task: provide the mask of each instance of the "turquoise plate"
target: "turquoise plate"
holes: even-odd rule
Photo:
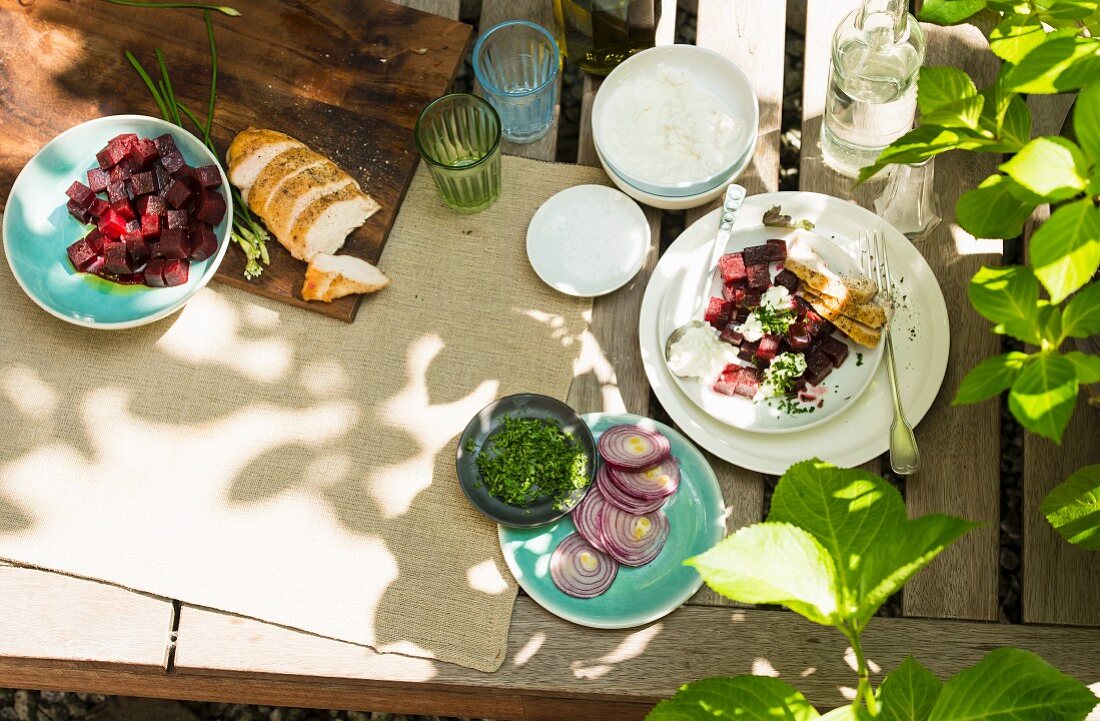
[[[86,172],[97,165],[95,153],[117,134],[132,132],[142,137],[154,137],[171,132],[184,159],[192,166],[217,164],[216,159],[197,137],[167,121],[140,115],[120,115],[98,118],[73,127],[51,140],[30,160],[17,177],[9,195],[3,219],[4,252],[17,282],[32,300],[49,313],[68,322],[87,327],[113,329],[133,327],[160,319],[179,309],[212,278],[227,251],[229,222],[234,211],[224,172],[220,190],[226,202],[226,216],[214,230],[220,244],[216,255],[190,266],[188,283],[168,289],[121,285],[72,269],[65,249],[92,229],[68,215],[65,192],[75,179],[87,183]]]
[[[638,424],[658,430],[670,440],[673,453],[681,463],[681,482],[677,491],[664,507],[670,523],[670,533],[664,548],[654,561],[643,567],[620,566],[617,576],[608,591],[593,599],[579,599],[564,594],[552,582],[549,571],[550,556],[560,541],[575,531],[571,516],[565,516],[549,525],[528,529],[499,526],[499,536],[506,563],[519,584],[536,602],[555,615],[580,625],[598,628],[628,628],[654,621],[676,609],[699,589],[703,580],[693,568],[683,565],[684,560],[708,550],[725,536],[725,507],[715,474],[702,454],[678,432],[663,424],[640,416],[595,413],[582,416],[597,439],[606,429],[619,424]]]

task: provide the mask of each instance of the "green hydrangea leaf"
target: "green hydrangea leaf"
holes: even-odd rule
[[[1003,60],[1009,63],[1017,63],[1033,49],[1043,43],[1047,38],[1047,33],[1039,19],[1028,16],[1009,15],[989,33],[990,49]]]
[[[1059,443],[1076,404],[1079,382],[1074,365],[1062,356],[1052,353],[1045,353],[1035,357],[1024,367],[1011,388],[1009,395],[1009,408],[1013,415],[1026,429]]]
[[[929,721],[1019,721],[1041,718],[1045,721],[1081,721],[1100,700],[1081,682],[1063,673],[1033,653],[1014,648],[1000,648],[993,651],[977,664],[960,672],[946,682],[929,716]]]
[[[1028,201],[1029,193],[1007,176],[996,174],[988,177],[977,187],[963,194],[956,203],[956,219],[962,227],[977,237],[986,238],[1011,238],[1021,234],[1025,223],[1033,210],[1041,201],[1037,198]]]
[[[863,624],[891,594],[949,543],[971,527],[966,521],[948,516],[931,515],[909,522],[901,495],[886,480],[860,469],[842,469],[816,459],[792,465],[780,480],[773,497],[768,522],[796,524],[810,533],[831,558],[839,600],[838,612],[841,619]]]
[[[747,676],[710,678],[686,684],[671,698],[660,702],[647,714],[646,721],[714,721],[718,719],[737,719],[747,721],[812,721],[820,716],[801,693],[785,682],[771,677]]]
[[[1063,313],[1062,324],[1063,333],[1071,337],[1086,338],[1092,335],[1100,333],[1100,282],[1092,282],[1086,286],[1066,303]]]
[[[1053,303],[1059,303],[1069,295],[1083,286],[1096,272],[1100,264],[1100,211],[1087,198],[1059,207],[1046,222],[1041,225],[1031,237],[1030,246],[1031,264],[1036,275],[1047,290]]]
[[[982,316],[995,323],[1003,323],[1021,320],[1036,323],[1039,294],[1039,284],[1031,270],[1024,266],[1005,266],[996,268],[982,267],[972,278],[968,287],[968,296],[973,306]]]
[[[909,164],[921,162],[944,152],[955,149],[979,149],[993,141],[967,128],[948,128],[937,125],[927,124],[913,129],[886,147],[872,165],[862,168],[857,182],[864,182],[889,164]]]
[[[1093,79],[1100,70],[1100,41],[1094,38],[1054,36],[1029,52],[1007,73],[1006,82],[1009,89],[1021,93],[1050,94],[1079,89]]]
[[[1074,112],[1074,131],[1080,145],[1088,156],[1095,164],[1100,165],[1100,82],[1094,82],[1087,85],[1077,97]]]
[[[684,562],[694,567],[713,590],[739,602],[781,604],[819,624],[832,625],[837,619],[837,582],[835,565],[829,554],[811,534],[799,527],[786,523],[760,523],[738,530],[706,552]]]
[[[1029,142],[1012,158],[1001,165],[1000,169],[1022,187],[1048,201],[1064,200],[1073,197],[1085,189],[1089,176],[1089,163],[1083,152],[1075,143],[1060,137],[1039,137]]]
[[[1036,8],[1043,17],[1049,20],[1073,21],[1087,18],[1097,11],[1097,0],[1036,0],[1035,4]]]
[[[1025,352],[1010,352],[984,360],[972,369],[963,379],[952,403],[956,405],[977,403],[997,395],[1010,388],[1029,357]]]
[[[879,721],[926,721],[941,691],[942,685],[939,679],[911,656],[907,656],[899,667],[887,675],[878,690],[879,712]]]
[[[927,0],[921,4],[919,15],[920,20],[939,25],[952,25],[957,24],[969,18],[986,7],[986,0]]]
[[[1087,384],[1100,383],[1100,356],[1088,354],[1078,351],[1069,351],[1063,355],[1074,366],[1079,384]]]
[[[1100,465],[1091,465],[1080,469],[1051,491],[1041,503],[1040,510],[1052,525],[1068,542],[1089,550],[1100,550]]]
[[[918,105],[921,115],[921,122],[951,128],[956,127],[977,128],[985,100],[979,93],[971,78],[963,70],[949,66],[928,66],[921,69],[918,82]]]
[[[1026,103],[1019,95],[1013,94],[1009,99],[999,128],[998,135],[1007,152],[1017,152],[1027,144],[1031,138],[1032,119],[1030,111]]]

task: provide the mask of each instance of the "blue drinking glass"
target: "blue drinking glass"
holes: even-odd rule
[[[502,122],[502,133],[505,138],[516,143],[532,143],[547,133],[553,120],[557,86],[556,80],[561,66],[561,57],[556,41],[548,31],[535,23],[517,20],[504,22],[491,27],[478,39],[473,52],[473,67],[484,97],[497,110]]]

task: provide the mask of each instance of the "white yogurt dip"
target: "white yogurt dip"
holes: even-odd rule
[[[679,377],[697,377],[709,380],[718,375],[728,363],[734,362],[737,354],[733,346],[720,340],[718,331],[708,324],[688,328],[677,342],[671,346],[668,364],[670,370]]]

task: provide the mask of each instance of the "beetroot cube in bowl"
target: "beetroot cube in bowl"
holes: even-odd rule
[[[810,334],[802,323],[792,323],[787,330],[787,339],[792,349],[796,351],[801,351],[809,348],[813,340]]]
[[[137,133],[128,132],[116,135],[108,142],[108,146],[115,145],[119,145],[126,149],[127,149],[139,140]]]
[[[109,143],[106,147],[96,154],[97,160],[101,169],[107,170],[114,167],[127,157],[126,149],[123,145]]]
[[[775,285],[785,287],[792,295],[797,291],[800,286],[800,281],[797,275],[787,269],[782,269],[775,277],[774,281]]]
[[[151,246],[151,254],[153,258],[184,259],[189,258],[191,251],[190,243],[186,231],[179,229],[165,229],[161,231],[160,240]]]
[[[66,205],[69,214],[81,223],[86,224],[91,222],[91,215],[87,208],[82,207],[76,200],[69,200]]]
[[[161,166],[170,174],[174,173],[187,164],[179,150],[174,149],[166,154],[162,154],[159,160]]]
[[[126,230],[126,220],[120,216],[112,209],[99,218],[97,228],[109,239],[118,239]]]
[[[91,188],[78,181],[74,181],[70,186],[66,192],[67,196],[80,207],[87,209],[95,198],[95,194]]]
[[[718,297],[710,297],[704,317],[705,322],[709,323],[717,329],[720,329],[728,323],[730,317],[731,305],[723,299]]]
[[[148,242],[158,239],[160,234],[160,216],[155,214],[143,214],[140,219],[141,225],[141,232],[142,236]]]
[[[71,245],[67,249],[67,255],[75,270],[79,272],[87,272],[88,269],[98,257],[98,253],[88,242],[86,238],[82,238]]]
[[[204,223],[200,223],[195,231],[191,235],[191,243],[192,247],[190,259],[194,261],[201,261],[205,260],[213,255],[217,252],[218,244],[217,238],[213,231],[212,227]]]
[[[821,339],[819,346],[820,350],[830,357],[832,363],[835,368],[839,368],[847,358],[849,353],[849,347],[843,342],[831,336],[828,336]]]
[[[171,173],[171,177],[186,184],[188,188],[192,190],[196,195],[202,191],[202,187],[200,179],[195,168],[185,164],[175,172]]]
[[[786,241],[779,239],[770,239],[766,241],[766,247],[769,261],[780,262],[786,259],[787,255],[787,246]]]
[[[142,216],[147,215],[160,215],[166,213],[166,205],[162,197],[155,195],[146,195],[135,199],[135,212]]]
[[[768,254],[768,249],[766,245],[748,246],[743,251],[743,257],[746,267],[754,265],[767,265],[769,261]]]
[[[169,133],[165,133],[153,139],[153,142],[159,155],[162,157],[178,149],[173,136]]]
[[[770,286],[771,280],[768,264],[763,264],[746,266],[746,270],[748,281],[749,289],[762,290]]]
[[[163,278],[166,286],[176,286],[181,285],[187,282],[189,273],[189,264],[188,260],[171,259],[164,262]]]
[[[756,358],[762,362],[769,362],[774,359],[778,352],[780,343],[780,336],[772,334],[765,334],[759,342],[756,353]]]
[[[201,184],[204,189],[211,190],[218,188],[221,184],[221,174],[217,165],[208,165],[195,168]]]
[[[151,287],[167,287],[163,276],[165,260],[160,258],[155,258],[148,261],[144,269],[144,284]]]
[[[201,221],[213,225],[220,223],[225,214],[226,208],[225,201],[221,194],[215,191],[205,190],[199,196],[195,206],[195,217]]]
[[[111,203],[111,210],[123,218],[128,221],[136,218],[133,208],[128,200],[123,199]]]
[[[129,262],[126,243],[120,240],[118,241],[109,241],[104,244],[103,255],[105,263],[104,270],[108,273],[116,275],[128,274],[132,271]]]
[[[728,283],[745,279],[746,277],[746,268],[741,251],[724,255],[719,260],[719,268],[721,272],[724,283]]]
[[[142,138],[136,144],[132,146],[130,154],[131,159],[138,168],[145,169],[150,168],[160,155],[153,140]]]
[[[109,173],[99,168],[93,168],[87,172],[88,186],[94,193],[105,192],[109,181]]]
[[[129,168],[126,164],[121,163],[112,168],[109,173],[109,183],[123,183],[130,178],[132,174]]]
[[[186,230],[189,222],[187,210],[182,210],[170,209],[165,212],[165,222],[162,224],[168,229],[177,229]]]
[[[172,179],[170,175],[159,162],[154,167],[153,171],[154,175],[155,185],[158,192],[165,190],[170,184]]]
[[[141,268],[149,258],[150,252],[149,248],[140,232],[128,232],[123,234],[121,240],[126,245],[128,261],[130,269]]]
[[[107,201],[97,197],[92,202],[88,209],[90,215],[97,220],[110,210],[110,205]]]
[[[155,179],[154,173],[150,171],[146,171],[133,174],[130,180],[132,195],[137,196],[148,195],[156,192]]]
[[[811,385],[819,385],[829,374],[833,368],[832,359],[823,351],[819,349],[810,353],[806,358],[807,368],[804,373],[804,377],[807,383]]]
[[[92,249],[97,254],[101,253],[103,245],[105,241],[105,236],[96,228],[90,231],[83,239]]]
[[[194,197],[193,191],[188,187],[186,183],[178,180],[173,180],[170,184],[167,192],[164,197],[166,202],[171,208],[178,209],[184,208],[190,205]]]
[[[114,202],[129,200],[129,195],[124,182],[110,182],[107,187],[108,201],[113,204]]]

